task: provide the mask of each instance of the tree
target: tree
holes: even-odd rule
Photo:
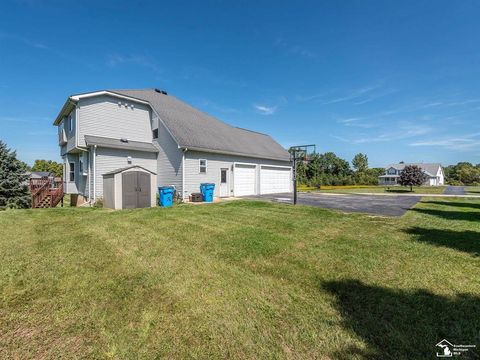
[[[10,150],[4,142],[0,140],[0,210],[7,208],[28,208],[30,205],[30,194],[27,185],[28,176],[26,164],[20,161],[16,158],[16,152]]]
[[[368,168],[368,158],[366,154],[359,153],[355,155],[352,161],[352,164],[354,168],[357,172],[365,172]]]
[[[301,160],[297,162],[297,166],[296,170],[297,180],[299,183],[304,184],[307,182],[307,166],[304,161],[301,161]]]
[[[423,184],[426,180],[426,176],[420,167],[413,165],[406,165],[400,175],[399,180],[400,185],[405,186],[410,186],[410,191],[413,191],[413,186],[419,186]]]
[[[34,164],[31,170],[34,171],[41,171],[53,173],[56,177],[62,177],[63,173],[63,165],[54,161],[50,160],[35,160]]]

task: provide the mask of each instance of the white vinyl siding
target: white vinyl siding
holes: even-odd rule
[[[79,135],[78,139],[80,147],[85,147],[85,135],[91,135],[118,139],[125,138],[132,141],[152,142],[152,125],[150,119],[150,109],[147,105],[106,95],[91,98],[81,99],[78,104],[79,110],[79,122],[78,127]]]
[[[290,166],[291,164],[287,161],[280,161],[274,160],[253,158],[238,156],[192,151],[187,151],[185,154],[185,190],[184,194],[187,198],[193,192],[199,192],[200,183],[215,183],[215,189],[214,196],[219,198],[220,194],[219,188],[221,177],[221,168],[228,169],[228,173],[227,177],[229,184],[230,195],[233,195],[235,175],[233,169],[234,163],[247,163],[257,165]],[[199,159],[207,159],[207,173],[199,174]],[[259,184],[259,166],[257,166],[256,177],[256,184]],[[255,192],[258,192],[260,186],[257,186]]]
[[[155,118],[154,119],[154,124],[158,122],[158,139],[154,140],[154,145],[158,148],[159,152],[158,151],[157,167],[155,170],[157,173],[157,186],[174,186],[180,195],[182,192],[182,160],[183,154],[174,140],[162,123]]]
[[[96,180],[96,197],[99,198],[103,197],[103,174],[115,170],[133,165],[139,165],[153,172],[157,172],[157,155],[156,153],[127,150],[103,148],[97,147],[96,151],[95,166],[96,170],[95,174]],[[91,187],[93,190],[93,171],[92,169],[91,183]],[[127,159],[130,155],[132,159],[131,163],[128,163]],[[92,193],[92,199],[93,197],[93,191]]]

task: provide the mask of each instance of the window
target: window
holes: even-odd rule
[[[157,139],[158,137],[158,129],[154,129],[153,132],[153,139]]]
[[[83,162],[81,159],[79,162],[79,172],[82,173],[83,173]]]
[[[199,159],[199,172],[202,173],[206,173],[207,167],[207,160],[205,159]]]
[[[221,169],[221,182],[222,184],[226,184],[227,182],[227,171],[229,170],[225,169]]]
[[[75,181],[75,165],[72,161],[70,164],[69,162],[69,181],[71,181],[71,182]]]
[[[73,119],[71,115],[68,118],[69,133],[70,132],[74,131],[73,130]]]

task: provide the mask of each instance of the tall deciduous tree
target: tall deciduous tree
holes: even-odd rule
[[[365,172],[368,168],[368,159],[367,155],[362,153],[359,153],[355,155],[352,161],[352,164],[354,168],[357,172]]]
[[[404,167],[401,173],[398,181],[400,185],[405,186],[410,186],[410,191],[413,191],[413,186],[419,186],[423,184],[426,180],[426,176],[420,167],[413,165],[408,165]]]
[[[54,175],[58,177],[62,177],[63,171],[63,165],[54,161],[50,160],[35,160],[33,167],[32,166],[32,171],[41,171],[53,173]]]
[[[28,208],[31,200],[27,185],[28,176],[26,164],[20,161],[16,158],[16,152],[10,150],[4,142],[0,140],[0,209],[11,208]]]

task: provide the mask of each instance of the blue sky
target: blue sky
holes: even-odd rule
[[[368,153],[371,167],[398,161],[455,163],[459,161],[480,162],[480,5],[477,1],[273,1],[94,1],[31,1],[2,1],[0,8],[0,138],[17,151],[20,158],[29,163],[38,158],[59,160],[56,132],[52,122],[69,94],[110,88],[160,88],[230,124],[268,133],[286,147],[297,144],[315,143],[319,152],[332,151],[349,160],[358,152]]]

